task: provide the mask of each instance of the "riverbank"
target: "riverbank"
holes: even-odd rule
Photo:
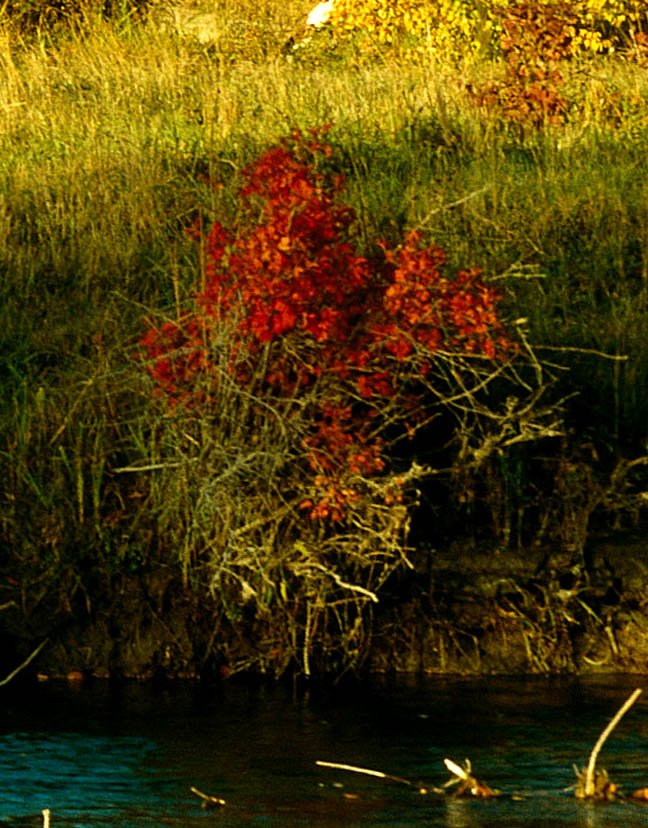
[[[44,675],[223,676],[244,672],[405,671],[476,673],[642,669],[643,567],[640,551],[614,553],[609,568],[588,553],[594,535],[645,527],[648,484],[648,201],[643,170],[648,144],[648,91],[643,38],[627,39],[614,51],[559,53],[551,119],[537,104],[527,124],[483,103],[492,94],[502,105],[517,88],[500,53],[445,54],[430,45],[408,57],[409,39],[367,53],[365,41],[322,32],[300,50],[286,52],[286,42],[310,4],[226,1],[215,41],[134,15],[123,21],[99,15],[17,36],[13,18],[0,24],[0,66],[8,77],[0,92],[0,109],[12,114],[0,124],[0,377],[4,388],[0,408],[0,622],[8,673],[47,638],[33,668]],[[326,250],[362,271],[366,261],[391,279],[385,245],[411,293],[390,304],[409,307],[398,332],[383,323],[384,341],[367,339],[318,385],[323,343],[311,334],[272,342],[286,362],[261,359],[269,373],[242,370],[219,395],[220,369],[248,347],[211,326],[209,365],[192,390],[212,407],[173,406],[149,371],[184,352],[182,336],[205,331],[197,295],[223,259],[201,245],[214,222],[223,222],[253,265],[259,209],[240,197],[246,169],[278,148],[294,128],[327,144],[319,153],[301,147],[300,182],[321,173],[346,231]],[[453,285],[453,302],[475,329],[502,323],[498,343],[454,338],[435,364],[436,332],[413,331],[429,298],[430,271],[439,286]],[[286,236],[267,223],[263,256],[292,258],[280,278],[318,264],[311,221],[297,235],[291,215]],[[381,365],[366,368],[375,353],[386,355],[387,374],[400,381],[420,357],[424,370],[392,399]],[[144,358],[142,339],[170,330],[169,351]],[[546,60],[524,41],[522,50],[535,68]],[[310,394],[292,393],[296,366]],[[491,361],[501,342],[511,361]]]
[[[428,572],[400,585],[375,610],[372,640],[358,673],[485,676],[494,675],[641,673],[648,672],[648,557],[645,537],[628,537],[597,541],[588,557],[588,574],[584,575],[571,554],[539,549],[515,555],[500,552],[481,557],[472,550],[451,549],[433,554]],[[53,629],[41,618],[39,636],[48,636],[48,643],[28,671],[42,679],[133,678],[137,679],[222,678],[244,671],[247,660],[251,676],[259,674],[258,664],[265,664],[271,677],[273,667],[284,666],[277,654],[263,652],[264,642],[251,636],[252,627],[225,624],[219,606],[189,600],[179,584],[172,586],[161,571],[147,578],[124,578],[88,613],[80,613]],[[14,627],[14,658],[23,657],[39,639],[17,641],[21,617],[17,607],[4,613],[5,629]]]
[[[648,570],[646,537],[628,537],[621,541],[601,541],[592,545],[586,575],[572,554],[544,549],[528,550],[522,555],[495,553],[489,556],[449,553],[437,555],[431,568],[431,594],[397,610],[394,622],[388,625],[371,661],[373,669],[474,675],[495,674],[581,674],[612,672],[645,673],[648,669]]]

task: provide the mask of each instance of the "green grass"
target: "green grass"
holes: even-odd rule
[[[166,542],[155,534],[156,511],[163,513],[165,492],[158,485],[115,473],[115,467],[163,459],[158,429],[164,416],[150,402],[150,390],[134,357],[147,320],[175,315],[200,278],[199,253],[182,231],[197,214],[236,220],[236,172],[288,131],[332,122],[333,162],[348,178],[349,201],[356,208],[367,250],[381,237],[397,238],[405,227],[418,226],[447,251],[452,268],[478,266],[501,287],[510,318],[528,317],[527,336],[542,355],[571,370],[561,377],[561,393],[582,392],[567,414],[572,428],[601,442],[609,452],[635,456],[644,451],[648,418],[648,187],[646,180],[648,79],[644,70],[618,57],[598,57],[568,78],[566,90],[574,107],[574,119],[565,126],[523,134],[473,106],[465,87],[499,71],[491,65],[413,65],[388,55],[371,64],[327,60],[326,55],[285,58],[281,49],[310,3],[220,4],[219,27],[211,43],[148,23],[120,25],[94,20],[75,32],[21,41],[8,23],[0,33],[0,312],[0,475],[7,483],[1,518],[3,542],[23,560],[59,560],[65,550],[94,543],[99,564],[139,563]],[[629,356],[622,364],[592,352]]]

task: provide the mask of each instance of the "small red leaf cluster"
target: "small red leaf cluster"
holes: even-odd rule
[[[311,517],[341,520],[360,495],[356,479],[383,472],[388,464],[383,433],[396,408],[404,426],[417,414],[416,383],[424,381],[439,354],[455,353],[493,361],[512,347],[497,316],[498,294],[485,284],[478,269],[464,270],[452,278],[444,274],[445,254],[439,247],[424,245],[418,232],[408,232],[397,248],[382,241],[373,259],[358,253],[354,211],[340,200],[346,184],[342,176],[328,172],[332,150],[325,140],[327,126],[303,134],[298,130],[262,155],[244,171],[240,192],[242,221],[234,232],[215,222],[204,244],[206,272],[203,288],[195,294],[195,309],[183,320],[150,329],[142,341],[150,375],[170,404],[217,405],[218,393],[209,393],[209,378],[216,391],[219,377],[211,344],[217,331],[227,330],[229,356],[226,369],[233,380],[271,398],[309,395],[307,432],[299,447],[309,490],[314,493],[301,504]]]

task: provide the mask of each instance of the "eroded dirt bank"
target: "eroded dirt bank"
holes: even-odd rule
[[[545,550],[485,554],[463,547],[430,554],[426,569],[384,599],[376,613],[372,642],[361,669],[438,674],[590,673],[612,671],[648,673],[648,540],[637,538],[596,543],[581,562],[571,554]],[[5,674],[47,635],[48,643],[29,668],[45,676],[183,677],[227,675],[254,661],[254,648],[265,646],[263,640],[249,641],[250,621],[243,616],[225,622],[215,608],[193,598],[163,570],[144,577],[121,577],[104,597],[57,623],[48,623],[47,611],[36,613],[27,626],[21,622],[19,606],[8,607],[3,613],[5,632]]]
[[[372,654],[371,668],[446,673],[485,674],[504,673],[586,673],[611,671],[648,672],[648,541],[632,537],[625,542],[597,542],[580,562],[572,554],[542,550],[525,552],[524,556],[508,553],[485,556],[452,550],[435,555],[429,594],[395,610],[395,619],[385,626]]]

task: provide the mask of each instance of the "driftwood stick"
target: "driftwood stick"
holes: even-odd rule
[[[202,807],[207,808],[224,806],[226,804],[226,800],[222,798],[206,794],[195,787],[191,785],[190,791],[202,799]]]
[[[453,775],[451,779],[443,785],[442,792],[443,791],[456,784],[458,785],[456,796],[469,796],[481,798],[487,798],[500,796],[501,792],[496,789],[489,788],[489,786],[475,778],[472,773],[472,766],[469,759],[465,759],[465,766],[462,767],[449,758],[445,758],[444,763],[446,767]]]
[[[595,771],[597,758],[600,751],[609,736],[621,719],[634,703],[642,692],[642,688],[637,688],[625,702],[617,712],[610,722],[600,735],[591,753],[586,771],[584,793],[586,798],[594,796],[596,786],[595,783]]]
[[[329,762],[318,760],[315,762],[318,766],[348,771],[362,774],[400,783],[408,786],[419,787],[415,783],[409,780],[382,772],[377,770],[369,769],[342,763]]]
[[[0,681],[0,687],[7,684],[36,657],[50,639],[46,638],[27,658],[23,663],[10,673],[7,677]]]
[[[457,779],[451,779],[444,787],[448,786],[459,780],[468,781],[470,778],[471,769],[472,771],[470,760],[466,759],[466,769],[463,768],[453,761],[445,757],[444,762],[446,767]]]

